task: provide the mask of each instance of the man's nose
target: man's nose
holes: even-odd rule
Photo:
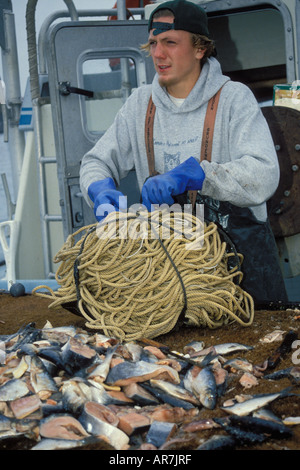
[[[157,42],[154,53],[154,55],[156,58],[165,57],[165,53],[163,45],[158,42]]]

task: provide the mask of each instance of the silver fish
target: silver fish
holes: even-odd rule
[[[267,394],[258,395],[241,403],[236,403],[233,405],[226,407],[220,407],[228,413],[233,414],[240,416],[246,416],[260,408],[264,407],[279,397],[283,397],[288,395],[288,389],[285,389],[280,392]]]
[[[128,401],[125,401],[120,398],[113,396],[110,395],[108,391],[106,391],[102,384],[98,382],[96,382],[91,379],[87,380],[91,386],[90,388],[91,396],[91,401],[103,405],[108,405],[112,404],[119,405],[128,405]]]
[[[217,344],[203,350],[190,355],[192,356],[190,357],[195,357],[199,355],[205,355],[212,351],[212,350],[218,355],[224,355],[235,352],[239,351],[243,351],[252,350],[254,346],[250,346],[238,343],[223,343],[221,344]]]
[[[42,361],[38,356],[32,356],[30,364],[30,378],[31,384],[35,392],[38,393],[44,391],[49,391],[54,392],[58,391],[58,389],[55,382],[47,370]]]
[[[4,440],[8,438],[21,436],[25,436],[29,438],[33,438],[36,437],[34,432],[34,428],[36,428],[38,424],[38,420],[28,419],[18,419],[10,417],[5,416],[0,414],[0,440]]]
[[[223,368],[225,369],[230,368],[228,369],[233,369],[240,370],[246,372],[253,372],[253,364],[252,364],[248,361],[246,359],[238,358],[232,358],[234,359],[230,359],[223,364]]]
[[[6,358],[6,352],[5,341],[1,341],[0,339],[0,364],[5,364]]]
[[[132,382],[141,382],[149,380],[152,378],[160,378],[163,376],[164,380],[172,381],[170,382],[179,384],[180,382],[179,376],[177,371],[168,366],[164,366],[143,361],[138,361],[140,362],[134,363],[126,362],[117,364],[116,366],[111,369],[107,377],[106,382],[109,385],[126,385]]]
[[[236,441],[233,437],[224,435],[214,435],[206,441],[197,448],[197,450],[207,450],[211,451],[216,450],[225,450],[232,449],[236,446]]]
[[[129,353],[133,362],[136,362],[140,360],[143,351],[143,347],[142,346],[137,344],[138,343],[130,342],[126,344],[125,345],[125,346]]]
[[[25,396],[29,393],[29,390],[25,382],[20,379],[12,379],[10,380],[0,387],[0,402],[3,401],[12,401],[21,398]]]
[[[78,448],[82,448],[86,446],[90,446],[95,444],[99,444],[104,441],[99,437],[93,436],[89,436],[79,440],[57,439],[46,438],[42,439],[35,445],[30,450],[64,450]],[[105,450],[113,450],[112,446],[105,442]]]
[[[253,417],[255,417],[259,418],[276,422],[281,423],[283,422],[282,419],[275,415],[272,411],[267,408],[261,408],[259,409],[253,413]]]
[[[198,352],[203,350],[205,346],[205,345],[204,341],[193,341],[184,346],[183,351],[186,354],[190,354]]]
[[[92,394],[91,387],[82,381],[78,380],[70,380],[64,381],[64,382],[61,388],[63,406],[65,410],[70,412],[77,413],[81,412],[81,410],[86,402],[92,400]]]
[[[73,370],[75,372],[81,369],[90,366],[96,358],[96,351],[88,346],[89,345],[84,344],[79,340],[74,337],[70,337],[68,341],[64,345],[61,349],[61,357],[64,364],[69,364]]]
[[[206,408],[210,409],[214,409],[216,405],[217,397],[217,387],[215,377],[213,373],[209,367],[205,367],[198,372],[197,368],[193,368],[188,371],[184,379],[184,384],[185,388],[195,394],[195,395],[199,400],[202,405]]]
[[[88,378],[96,378],[101,381],[104,382],[109,372],[110,368],[111,361],[114,353],[116,349],[116,347],[108,349],[104,360],[102,361],[89,373]]]
[[[117,450],[123,449],[129,442],[129,437],[121,430],[117,426],[119,420],[110,409],[94,402],[89,402],[84,405],[82,413],[79,418],[79,421],[89,434],[98,436],[101,435],[106,437],[111,445]]]
[[[181,400],[187,401],[195,406],[199,406],[200,404],[199,400],[195,397],[195,395],[179,385],[172,384],[163,380],[150,379],[150,385],[154,387],[158,388],[175,397]]]
[[[73,326],[61,326],[63,327],[47,328],[43,328],[41,331],[41,335],[43,339],[46,339],[50,341],[54,341],[58,342],[62,344],[65,344],[70,338],[75,336],[77,332],[76,328]]]

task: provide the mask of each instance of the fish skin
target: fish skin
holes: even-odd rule
[[[180,399],[188,402],[195,406],[199,406],[200,404],[199,400],[190,392],[183,387],[179,385],[172,384],[163,380],[151,379],[149,384],[155,388],[158,388],[170,394],[170,395]]]
[[[73,370],[70,364],[64,362],[62,358],[61,351],[61,349],[57,346],[51,346],[47,348],[43,348],[38,351],[38,355],[41,359],[45,359],[53,363],[59,368],[65,371],[68,375],[72,376],[73,374]]]
[[[31,384],[33,388],[36,393],[43,391],[48,391],[55,392],[59,391],[51,375],[49,374],[40,358],[36,356],[31,357],[30,370],[30,376]]]
[[[237,444],[242,445],[246,445],[259,443],[263,443],[267,439],[266,435],[260,433],[256,433],[248,430],[245,430],[237,426],[233,426],[226,421],[221,418],[214,418],[217,424],[219,424],[225,429],[227,433],[235,439]]]
[[[133,383],[124,387],[123,389],[126,396],[131,399],[137,404],[141,406],[154,405],[158,404],[160,403],[158,399],[156,398],[143,387],[137,383]]]
[[[6,345],[5,341],[0,340],[0,365],[4,365],[6,361]]]
[[[224,355],[232,353],[238,351],[243,351],[252,350],[254,346],[250,346],[239,343],[221,343],[223,344],[218,344],[202,350],[198,352],[191,354],[191,358],[199,356],[205,355],[213,351],[218,355]]]
[[[21,398],[25,396],[29,393],[29,390],[27,386],[23,380],[19,379],[12,379],[10,380],[0,387],[0,401],[12,401]]]
[[[248,361],[246,359],[238,358],[232,358],[234,359],[230,359],[223,364],[223,368],[225,369],[227,368],[232,369],[241,370],[245,372],[253,372],[253,364],[252,364]]]
[[[193,376],[195,369],[189,370],[184,379],[184,386],[196,396],[204,407],[210,409],[214,409],[216,405],[218,393],[217,388],[215,377],[212,371],[209,367],[204,367],[206,368],[201,369],[197,375]]]
[[[125,346],[129,353],[133,362],[138,362],[140,359],[143,352],[143,348],[142,346],[135,343],[130,342],[131,343],[127,343]]]
[[[114,447],[100,437],[96,436],[89,436],[79,440],[54,439],[48,438],[43,438],[29,450],[38,451],[63,450],[74,449],[78,449],[89,448],[95,445],[97,450],[114,450]]]
[[[273,421],[279,423],[283,423],[283,420],[277,416],[270,410],[267,408],[262,408],[260,409],[259,409],[252,414],[253,417],[256,417],[261,419]]]
[[[144,382],[141,386],[156,397],[159,400],[163,403],[169,404],[170,405],[174,407],[182,408],[184,410],[189,410],[195,408],[195,407],[196,406],[191,403],[172,395],[169,393],[161,389],[152,386]]]
[[[110,348],[108,349],[104,360],[101,361],[93,370],[88,376],[88,378],[93,378],[97,377],[98,378],[102,381],[104,382],[105,381],[110,369],[111,360],[117,348],[117,346],[113,347],[115,348]]]
[[[252,398],[241,403],[237,403],[233,405],[226,407],[220,407],[225,411],[231,414],[235,414],[239,416],[246,416],[260,408],[265,407],[269,403],[280,397],[288,396],[288,390],[290,389],[285,389],[280,392],[260,395],[255,396]]]
[[[177,425],[175,423],[171,423],[158,421],[153,421],[150,427],[146,437],[146,442],[153,445],[157,448],[161,447],[169,438],[173,436],[177,429]]]
[[[40,335],[40,331],[35,329],[35,324],[36,323],[33,322],[21,327],[17,332],[11,335],[7,336],[4,340],[7,346],[7,351],[11,352],[16,350],[20,348],[21,345],[26,343],[27,342],[29,343],[34,341],[34,337],[38,338]],[[29,341],[31,337],[32,341]]]
[[[273,380],[278,380],[284,378],[289,377],[293,367],[289,367],[289,368],[279,370],[275,372],[267,374],[263,376],[264,379]]]
[[[183,349],[184,353],[189,354],[195,353],[203,350],[205,346],[205,345],[204,341],[192,341],[186,345]]]
[[[73,326],[64,326],[60,327],[44,328],[41,331],[41,338],[46,339],[52,342],[57,342],[60,344],[64,344],[69,341],[70,337],[75,337],[75,336],[77,332],[76,328]]]
[[[35,430],[38,426],[39,422],[38,420],[30,419],[19,419],[12,417],[8,417],[0,414],[0,442],[14,437],[18,437],[22,436],[27,437],[30,439],[35,439],[37,438]]]
[[[233,449],[236,445],[236,440],[231,436],[218,435],[214,435],[206,441],[197,448],[196,450],[206,450],[210,451],[217,450],[224,450]]]
[[[80,413],[83,407],[86,402],[92,400],[92,392],[90,387],[83,381],[78,381],[69,379],[69,380],[64,382],[61,388],[62,398],[62,404],[65,411],[73,413],[76,415]]]
[[[256,433],[265,434],[273,438],[278,439],[284,438],[288,438],[292,437],[293,433],[290,429],[282,423],[255,417],[251,416],[241,416],[231,415],[229,418],[229,422],[233,425],[237,426],[241,429],[246,430],[251,429],[251,431],[255,431]]]
[[[114,395],[109,392],[111,391],[106,391],[104,387],[101,383],[97,382],[92,381],[94,380],[89,379],[88,383],[89,382],[91,386],[92,401],[102,405],[128,405],[128,399],[124,393],[126,400]]]
[[[105,419],[103,415],[101,405],[97,405],[96,403],[89,402],[85,404],[85,405],[79,418],[79,421],[86,430],[90,435],[100,436],[105,436],[109,442],[116,450],[120,450],[124,448],[129,442],[129,438],[123,431],[119,429],[114,425],[107,421]],[[112,415],[114,413],[108,409],[107,414],[109,411]],[[114,422],[118,423],[118,419]]]
[[[61,357],[64,364],[68,364],[72,369],[74,374],[79,370],[86,367],[92,363],[97,358],[97,354],[95,350],[84,344],[79,340],[71,336],[68,341],[65,343],[61,349]]]
[[[180,383],[180,379],[178,374],[175,370],[168,366],[161,366],[143,361],[139,361],[138,363],[131,363],[129,362],[117,364],[116,366],[111,369],[107,376],[106,381],[107,385],[126,385],[132,382],[141,382],[149,380],[151,378],[157,377],[163,374],[168,377],[166,378],[173,383],[178,384]]]

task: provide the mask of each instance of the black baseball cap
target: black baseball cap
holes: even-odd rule
[[[151,13],[148,24],[148,31],[154,29],[153,35],[157,35],[161,33],[172,29],[177,30],[182,30],[197,34],[203,35],[209,37],[208,22],[206,13],[203,8],[196,4],[186,0],[173,0],[171,1],[167,1],[160,4]],[[153,21],[153,16],[158,10],[167,9],[171,11],[174,16],[174,22],[170,24],[170,23],[157,22]]]

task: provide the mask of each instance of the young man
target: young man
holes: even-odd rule
[[[213,43],[209,36],[206,13],[200,6],[185,0],[175,0],[159,4],[149,18],[149,43],[144,46],[151,54],[156,72],[152,85],[143,86],[134,91],[117,115],[113,124],[95,146],[83,158],[80,174],[81,188],[87,202],[93,206],[97,220],[102,219],[101,205],[110,204],[115,210],[127,208],[119,205],[121,194],[116,185],[131,169],[135,168],[144,206],[150,211],[153,204],[173,204],[177,196],[192,190],[198,193],[198,202],[204,202],[206,217],[222,226],[236,245],[237,251],[243,254],[244,287],[257,301],[286,300],[286,294],[277,259],[276,247],[267,219],[266,201],[273,195],[279,183],[279,165],[269,129],[255,98],[249,88],[224,76],[215,55]],[[215,119],[212,150],[209,160],[201,150],[203,128],[207,109],[220,89],[219,100]],[[145,139],[145,122],[150,96],[155,107],[155,115],[153,127],[153,143],[156,175],[149,178]]]

